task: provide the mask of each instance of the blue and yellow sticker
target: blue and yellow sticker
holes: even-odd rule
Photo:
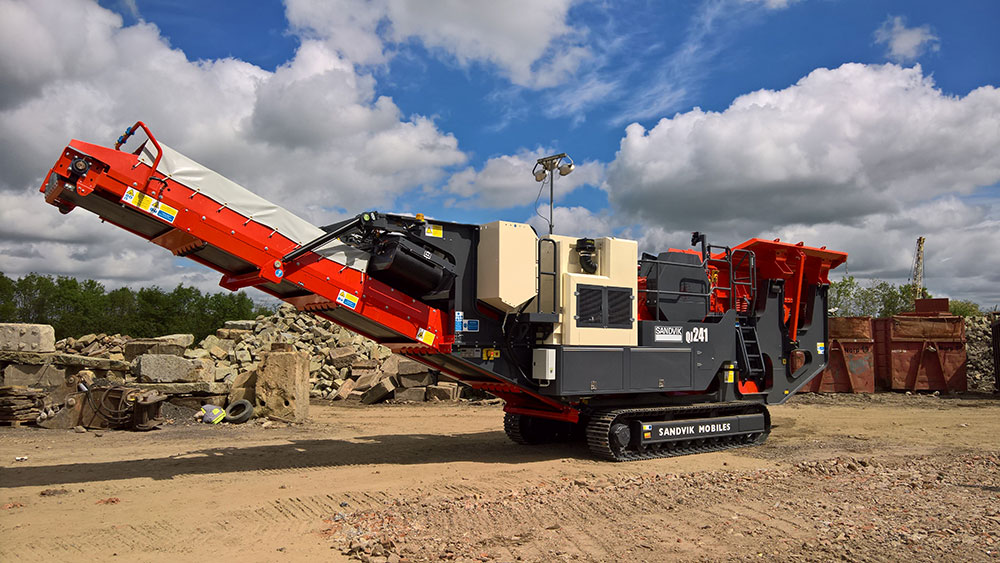
[[[825,347],[825,342],[817,342],[816,346],[817,350],[818,355],[824,355],[826,346]]]
[[[177,209],[170,206],[133,188],[128,188],[122,198],[122,202],[126,203],[142,210],[169,223],[173,223],[178,213]]]
[[[439,238],[443,238],[443,228],[441,225],[425,224],[425,236]]]
[[[355,295],[349,293],[343,290],[340,290],[336,299],[337,303],[346,307],[352,310],[355,310],[359,302],[359,298]]]

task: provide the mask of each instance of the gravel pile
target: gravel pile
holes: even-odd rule
[[[995,390],[996,378],[996,367],[993,360],[992,347],[991,322],[994,316],[988,315],[977,317],[967,317],[965,321],[967,358],[967,374],[969,390],[991,392]]]

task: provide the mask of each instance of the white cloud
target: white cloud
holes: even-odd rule
[[[155,26],[142,23],[124,28],[120,17],[84,0],[41,0],[28,3],[0,0],[0,67],[5,77],[0,89],[0,192],[4,197],[5,224],[0,246],[4,273],[17,275],[42,266],[51,273],[132,280],[138,271],[146,281],[190,274],[190,270],[177,270],[153,247],[142,253],[157,257],[159,269],[120,249],[143,245],[124,233],[113,239],[96,233],[97,219],[77,211],[64,218],[39,195],[24,195],[26,189],[35,188],[70,137],[108,145],[138,117],[148,124],[160,140],[319,225],[360,210],[393,205],[398,195],[443,178],[447,168],[467,161],[454,136],[439,131],[430,118],[404,115],[390,98],[376,96],[374,80],[321,42],[304,39],[294,58],[272,73],[236,59],[189,61],[182,51],[170,48]],[[23,235],[39,231],[22,223],[30,217],[45,217],[47,235]],[[33,250],[48,259],[41,262],[31,257]]]
[[[553,210],[553,225],[554,234],[567,236],[596,238],[606,236],[613,236],[616,230],[614,218],[606,213],[595,213],[591,210],[581,206],[566,207],[556,206]],[[527,223],[534,227],[539,234],[548,234],[548,206],[539,206],[536,210],[536,214],[526,219]]]
[[[386,62],[391,55],[389,50],[401,46],[411,39],[417,39],[430,50],[440,52],[463,66],[476,62],[495,64],[514,84],[534,88],[546,88],[565,81],[591,53],[583,44],[585,34],[566,23],[571,0],[518,0],[503,2],[488,0],[444,0],[433,2],[412,2],[404,0],[379,0],[368,2],[360,0],[288,0],[286,13],[291,24],[302,35],[323,40],[336,52],[352,62],[360,64],[377,64]]]
[[[986,249],[1000,245],[996,218],[990,219],[990,205],[999,210],[1000,155],[993,149],[1000,144],[1000,91],[989,85],[961,97],[943,94],[919,67],[847,65],[834,69],[817,69],[792,86],[780,91],[761,90],[739,97],[722,113],[693,110],[661,121],[648,131],[636,123],[628,127],[615,160],[609,165],[605,187],[622,226],[637,224],[640,238],[655,245],[684,245],[687,230],[709,232],[713,241],[732,244],[762,233],[851,252],[849,267],[870,276],[904,282],[914,239],[922,233],[954,257],[940,274],[938,293],[969,298],[978,287],[981,300],[998,300],[997,287],[1000,255]],[[965,202],[973,194],[981,206]]]
[[[524,149],[513,155],[504,155],[488,159],[484,166],[479,170],[469,167],[453,174],[445,187],[446,192],[457,196],[456,205],[496,208],[509,208],[532,204],[539,192],[540,186],[531,173],[538,158],[554,154],[551,149],[537,148],[531,151]],[[575,164],[575,169],[568,176],[557,176],[555,183],[556,200],[560,200],[582,185],[598,186],[602,182],[604,170],[601,163],[591,161]],[[547,187],[541,199],[548,200]]]
[[[939,38],[931,32],[929,25],[907,28],[905,17],[897,16],[889,16],[875,32],[875,39],[877,44],[885,44],[887,48],[886,57],[896,62],[903,63],[914,61],[928,51],[938,51],[940,47]]]
[[[967,194],[1000,180],[1000,155],[992,148],[1000,145],[1000,91],[987,85],[961,98],[943,94],[919,68],[848,64],[832,70],[818,68],[796,84],[781,91],[763,90],[740,96],[722,113],[694,110],[661,121],[648,131],[638,124],[629,125],[614,162],[609,166],[607,185],[610,201],[636,218],[707,224],[741,223],[752,229],[774,224],[839,221],[851,223],[868,214],[892,210],[945,193]]]

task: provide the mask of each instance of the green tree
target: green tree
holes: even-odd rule
[[[949,312],[954,315],[965,317],[976,316],[980,316],[984,314],[979,305],[971,300],[949,300]]]
[[[17,309],[14,300],[16,283],[1,272],[0,273],[0,322],[14,322]]]

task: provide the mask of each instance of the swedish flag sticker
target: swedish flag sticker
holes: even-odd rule
[[[343,290],[340,290],[336,299],[337,303],[346,307],[352,310],[355,310],[359,302],[359,298],[355,295],[349,293]]]

